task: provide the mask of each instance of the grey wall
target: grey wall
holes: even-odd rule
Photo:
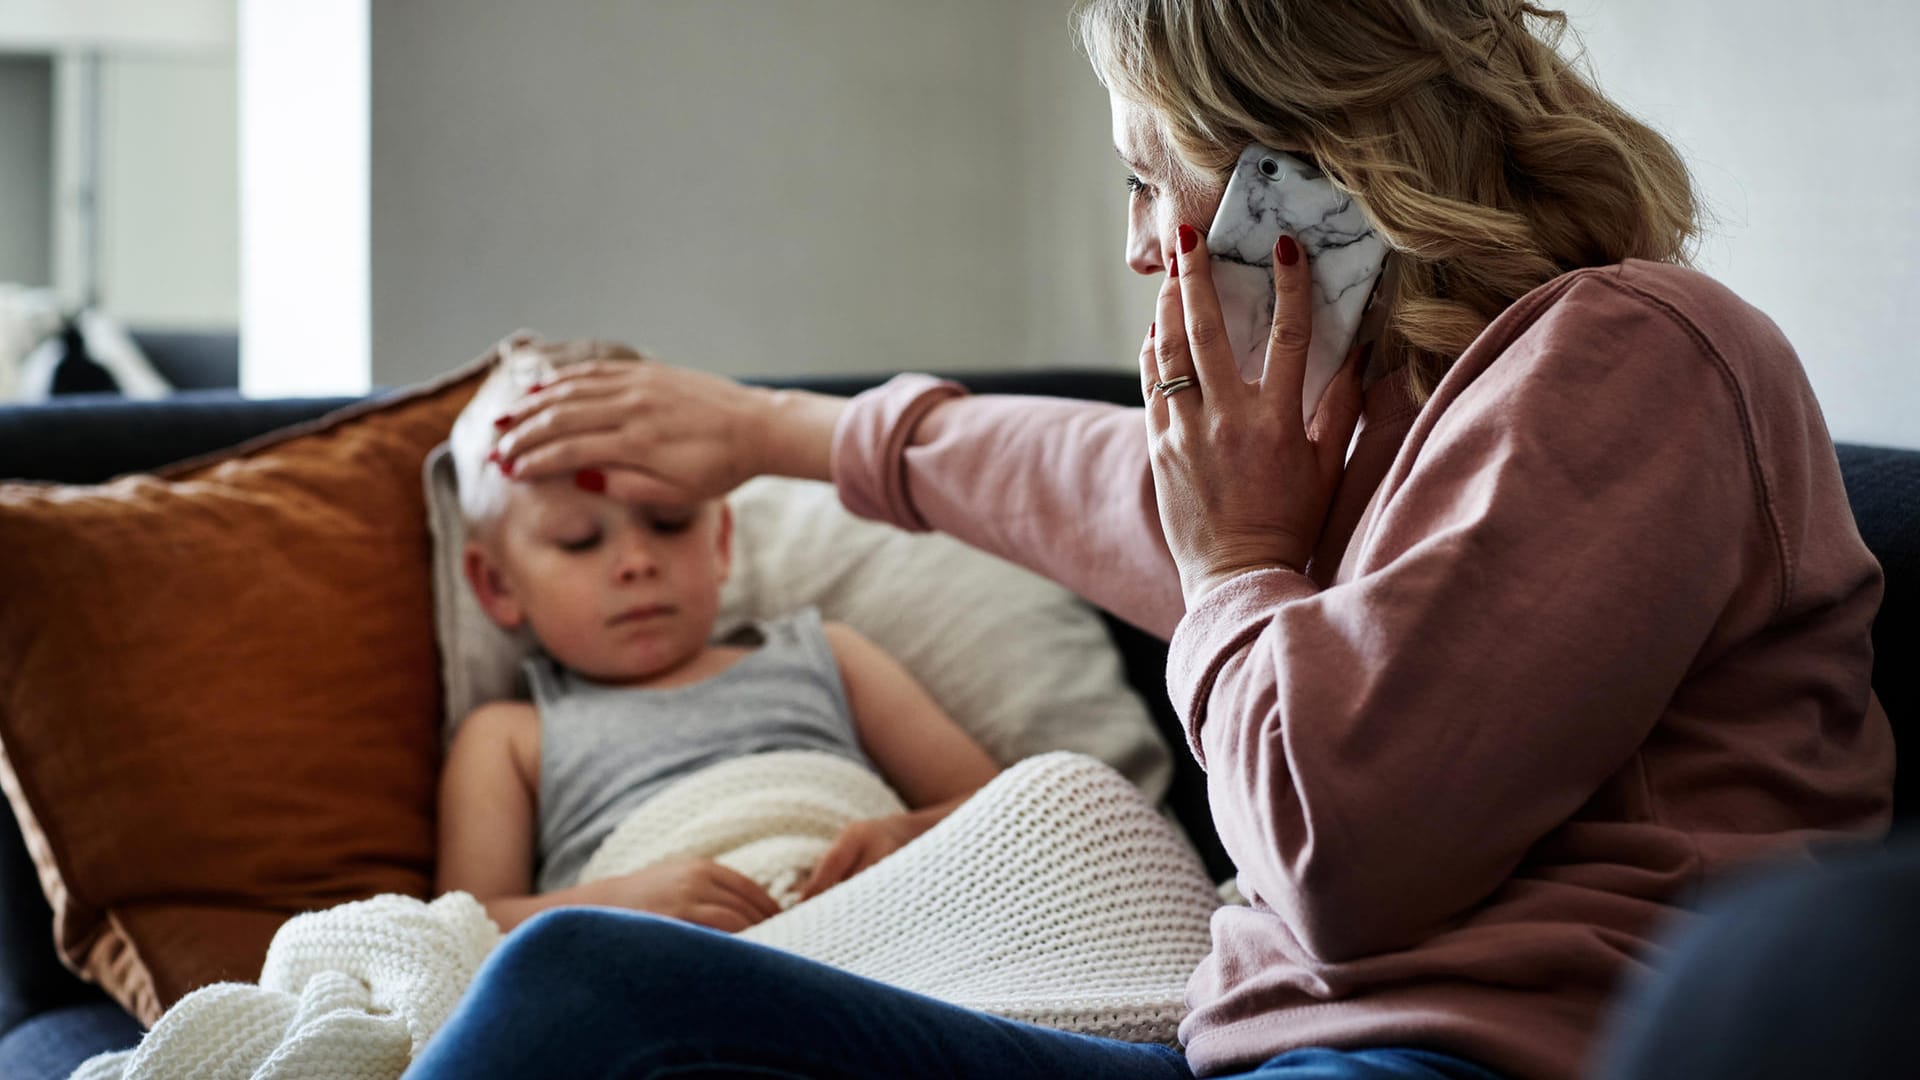
[[[1718,219],[1699,264],[1772,317],[1798,349],[1836,438],[1920,448],[1920,223],[1920,71],[1911,54],[1920,41],[1920,5],[1908,0],[1857,0],[1840,8],[1813,8],[1794,0],[1584,0],[1569,6],[1606,91],[1676,139]]]
[[[445,370],[521,324],[555,335],[596,334],[634,340],[677,362],[738,374],[1131,361],[1134,346],[1104,347],[1112,291],[1087,266],[1119,262],[1124,208],[1118,164],[1101,148],[1061,171],[1057,131],[1073,131],[1077,149],[1107,146],[1105,94],[1068,47],[1065,0],[999,0],[941,5],[852,0],[773,5],[752,0],[679,0],[615,5],[576,0],[531,5],[428,0],[373,7],[371,204],[374,382],[392,384]],[[1056,297],[1067,297],[1072,334],[1054,327]],[[1073,224],[1054,228],[1049,210],[1069,209]],[[1097,244],[1080,234],[1098,218]]]
[[[145,327],[233,329],[239,324],[239,192],[237,85],[234,58],[229,55],[118,56],[106,60],[101,71],[101,305],[126,323]]]
[[[1124,265],[1127,217],[1126,168],[1114,154],[1108,95],[1073,42],[1068,19],[1072,0],[1015,0],[1014,36],[1019,80],[1015,92],[1021,118],[1017,171],[1007,181],[1023,209],[1024,286],[1021,300],[1026,324],[1017,360],[1022,363],[1137,368],[1140,343],[1152,318],[1160,280],[1135,274]]]
[[[46,287],[52,284],[51,250],[53,81],[52,62],[46,57],[0,54],[0,190],[0,282]]]

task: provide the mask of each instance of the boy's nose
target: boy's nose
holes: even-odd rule
[[[618,568],[619,577],[622,583],[658,576],[660,569],[659,561],[650,543],[645,538],[636,538],[628,543],[622,553]]]

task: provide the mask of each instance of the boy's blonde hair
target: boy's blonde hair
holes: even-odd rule
[[[1073,14],[1077,35],[1104,86],[1155,115],[1171,158],[1167,172],[1187,191],[1219,186],[1250,141],[1284,149],[1303,147],[1339,187],[1352,194],[1392,247],[1397,268],[1384,360],[1407,363],[1421,399],[1484,328],[1521,295],[1566,271],[1636,258],[1686,264],[1699,233],[1700,212],[1684,160],[1665,138],[1621,109],[1556,50],[1567,26],[1565,13],[1514,0],[1086,0]]]

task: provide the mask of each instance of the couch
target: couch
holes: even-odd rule
[[[85,394],[35,406],[0,407],[0,477],[86,483],[150,468],[231,444],[348,405],[353,399],[243,400],[229,391],[195,390],[148,403]],[[12,815],[0,813],[0,1075],[15,1080],[61,1077],[92,1053],[132,1045],[141,1033],[138,1025],[96,988],[82,982],[59,964],[51,938],[51,915]],[[1920,719],[1920,674],[1913,663],[1920,640],[1920,452],[1841,444],[1837,449],[1858,526],[1887,572],[1887,592],[1874,632],[1876,655],[1874,684],[1899,734]],[[1130,372],[1051,369],[956,376],[979,392],[1036,393],[1137,404],[1138,384]],[[1164,686],[1165,645],[1110,617],[1107,624],[1125,660],[1130,679],[1152,706],[1156,719],[1176,749],[1182,741]],[[1203,775],[1188,756],[1176,753],[1177,769],[1169,800],[1216,879],[1231,873],[1207,812]],[[846,395],[876,385],[884,376],[782,380],[782,384]],[[1906,770],[1897,786],[1896,813],[1920,819],[1920,796],[1911,792],[1920,770]]]

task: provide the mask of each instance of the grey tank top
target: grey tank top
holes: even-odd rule
[[[858,743],[840,671],[816,609],[809,607],[784,618],[752,624],[761,644],[724,671],[698,683],[661,689],[607,685],[581,677],[540,653],[524,665],[541,722],[538,891],[544,893],[572,885],[594,851],[628,813],[672,781],[726,758],[780,750],[813,750],[834,753],[871,768]]]

